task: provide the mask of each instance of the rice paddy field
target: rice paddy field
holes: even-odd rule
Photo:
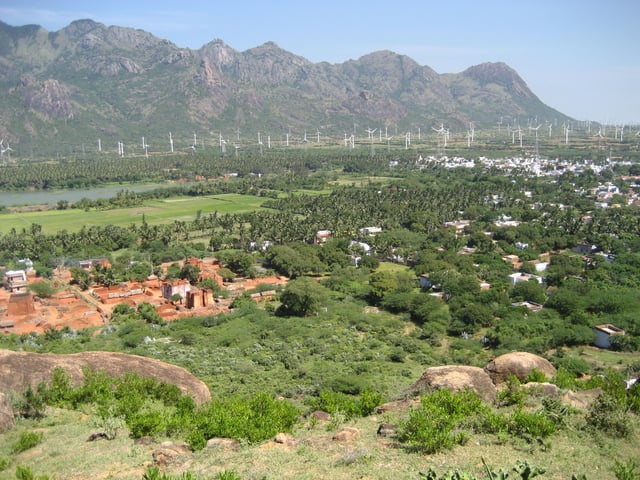
[[[195,219],[199,210],[202,216],[206,216],[217,211],[221,214],[228,213],[242,213],[260,209],[265,199],[257,196],[236,194],[224,194],[198,197],[176,197],[172,198],[146,201],[142,206],[98,211],[93,209],[87,211],[78,209],[31,211],[12,211],[0,214],[0,233],[9,233],[13,227],[19,232],[22,228],[28,228],[33,224],[41,225],[43,233],[52,233],[65,229],[70,232],[79,231],[83,226],[126,225],[142,223],[143,214],[148,224],[162,224],[177,221],[187,221]]]

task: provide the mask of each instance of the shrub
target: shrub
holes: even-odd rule
[[[528,374],[525,378],[523,383],[535,382],[539,383],[543,383],[547,381],[547,378],[545,374],[541,371],[534,368]]]
[[[399,440],[408,444],[409,448],[424,453],[434,453],[464,443],[468,440],[468,433],[461,428],[466,423],[470,425],[472,417],[483,416],[490,412],[490,408],[482,402],[475,393],[467,390],[461,392],[453,393],[446,389],[441,389],[422,398],[421,407],[411,411],[408,420],[400,424],[398,436]]]
[[[280,432],[289,432],[298,419],[300,412],[295,406],[286,401],[281,401],[266,393],[259,393],[249,400],[238,398],[214,399],[205,407],[195,412],[191,418],[192,424],[185,428],[189,433],[186,439],[191,448],[195,450],[204,448],[207,439],[217,437],[231,438],[248,443],[257,443],[272,437]]]
[[[554,422],[545,415],[543,411],[534,412],[532,413],[523,411],[522,409],[518,409],[509,416],[507,427],[508,432],[519,437],[527,440],[538,439],[543,439],[553,434],[556,430],[556,426]]]
[[[382,402],[382,396],[375,392],[369,388],[365,388],[359,396],[350,395],[340,392],[336,392],[326,389],[322,390],[319,396],[311,402],[312,408],[325,411],[333,415],[337,412],[344,414],[346,420],[359,416],[366,416],[372,413],[375,408]]]
[[[25,432],[21,434],[18,440],[15,444],[12,449],[12,453],[17,454],[25,451],[34,447],[39,444],[42,440],[43,434],[34,432]]]
[[[71,399],[73,393],[73,389],[71,385],[71,381],[69,376],[62,367],[56,367],[53,372],[51,382],[47,389],[45,390],[44,395],[45,400],[49,405],[62,406]]]
[[[617,480],[637,480],[640,476],[640,472],[637,470],[639,466],[633,459],[630,459],[625,462],[624,463],[616,459],[614,465],[614,473]]]
[[[592,404],[589,408],[587,416],[587,425],[590,429],[604,433],[615,438],[629,438],[633,432],[633,428],[629,420],[627,413],[627,409],[623,402],[617,399],[611,394],[604,391]]]
[[[15,475],[17,480],[48,480],[49,477],[45,475],[37,476],[34,474],[28,466],[17,465]]]
[[[22,396],[16,397],[13,401],[13,408],[21,417],[38,419],[43,417],[45,408],[46,407],[45,396],[43,392],[46,387],[42,383],[36,391],[29,385]]]

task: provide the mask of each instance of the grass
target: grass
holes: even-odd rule
[[[461,471],[474,473],[477,478],[484,478],[482,459],[494,470],[508,470],[519,460],[547,469],[542,479],[570,479],[572,474],[586,474],[588,479],[614,480],[615,458],[624,461],[637,455],[635,441],[594,440],[583,432],[567,430],[553,436],[550,447],[523,443],[499,442],[492,436],[472,435],[466,445],[432,455],[410,453],[398,447],[393,439],[377,437],[376,432],[379,423],[395,423],[407,413],[398,411],[379,416],[356,419],[342,425],[357,428],[361,434],[355,441],[347,443],[337,442],[331,438],[336,431],[327,422],[309,423],[303,421],[293,433],[295,444],[287,446],[268,442],[256,447],[243,447],[238,450],[206,449],[193,453],[162,469],[163,473],[181,475],[187,470],[205,479],[225,470],[235,470],[242,479],[276,478],[289,479],[306,479],[329,478],[338,480],[355,478],[413,480],[431,467],[440,473],[457,468]],[[52,408],[45,419],[38,421],[22,421],[11,431],[4,434],[0,448],[0,455],[11,458],[10,466],[0,473],[0,479],[13,479],[16,465],[28,465],[36,475],[48,474],[50,478],[79,480],[92,478],[141,479],[146,465],[152,463],[152,454],[163,439],[156,439],[156,445],[135,445],[124,430],[113,440],[85,441],[96,431],[90,416]],[[18,438],[24,431],[37,430],[44,433],[45,441],[33,449],[13,456],[6,450],[11,438]]]
[[[170,223],[176,220],[183,221],[193,220],[199,210],[205,216],[216,211],[222,214],[227,213],[241,213],[260,209],[264,199],[256,196],[236,194],[224,194],[199,197],[176,197],[168,199],[146,201],[143,206],[137,207],[98,211],[94,210],[86,211],[78,209],[56,210],[20,213],[8,213],[0,215],[0,233],[7,233],[13,228],[19,231],[23,228],[28,228],[33,224],[41,225],[44,233],[53,233],[65,229],[70,232],[78,231],[83,227],[113,225],[126,226],[133,223],[140,224],[144,213],[146,221],[150,224],[159,224]]]

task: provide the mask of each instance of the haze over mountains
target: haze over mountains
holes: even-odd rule
[[[411,58],[388,51],[379,51],[339,64],[313,63],[270,42],[242,52],[236,51],[217,38],[196,50],[182,48],[144,31],[98,23],[91,20],[78,20],[54,33],[35,25],[15,27],[0,22],[0,136],[7,138],[15,145],[52,141],[58,142],[91,141],[98,137],[111,142],[122,139],[139,140],[140,135],[164,135],[170,131],[190,136],[195,130],[216,138],[221,134],[234,137],[239,130],[253,137],[257,131],[267,132],[275,138],[291,131],[300,136],[303,131],[339,136],[356,128],[389,128],[389,132],[444,126],[465,130],[471,120],[478,126],[495,126],[497,122],[525,125],[533,119],[563,123],[568,117],[541,102],[514,70],[504,63],[486,63],[470,67],[458,74],[439,74],[429,67],[419,65]]]

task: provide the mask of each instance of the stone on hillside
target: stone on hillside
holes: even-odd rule
[[[544,397],[558,397],[560,394],[560,388],[554,384],[546,382],[530,382],[523,385],[522,384],[523,388],[527,389],[530,395]]]
[[[332,436],[333,441],[345,442],[349,442],[353,441],[358,438],[360,433],[358,429],[349,427],[345,427]]]
[[[61,367],[70,378],[70,382],[74,386],[81,385],[84,377],[83,368],[88,367],[97,371],[103,370],[108,376],[119,377],[127,373],[136,373],[143,377],[152,378],[165,383],[176,385],[183,394],[191,395],[197,404],[201,404],[211,400],[211,396],[206,384],[183,368],[150,358],[140,356],[114,352],[84,352],[72,354],[61,354],[21,352],[0,349],[0,391],[22,393],[30,386],[35,389],[41,382],[50,383],[55,367]]]
[[[191,453],[191,451],[186,443],[180,442],[174,442],[168,441],[162,443],[159,448],[153,451],[152,455],[154,463],[159,466],[165,466],[175,462],[182,457]]]
[[[287,433],[279,433],[274,437],[274,441],[279,444],[288,445],[293,443],[294,441],[293,436]]]
[[[562,397],[562,403],[581,410],[587,410],[591,405],[604,391],[600,388],[594,388],[596,389],[574,391],[568,390]]]
[[[207,441],[206,448],[219,448],[225,450],[239,450],[241,446],[237,440],[230,438],[212,438]]]
[[[468,389],[478,394],[479,398],[488,403],[494,403],[496,399],[496,387],[487,373],[480,367],[451,365],[453,366],[447,366],[431,367],[425,371],[419,380],[410,387],[408,393],[414,395],[418,395],[433,390],[445,388],[453,392],[457,392]]]
[[[10,429],[14,426],[14,414],[10,400],[7,394],[1,391],[0,392],[0,433]]]
[[[547,360],[539,356],[525,352],[512,352],[500,356],[496,358],[487,365],[485,369],[493,381],[496,385],[505,382],[512,374],[522,381],[534,370],[544,373],[548,380],[552,378],[556,375],[556,368]]]
[[[376,414],[380,414],[398,410],[402,410],[407,409],[419,403],[419,399],[413,398],[401,400],[388,402],[378,406],[374,410]]]
[[[318,410],[311,413],[310,416],[311,417],[321,421],[330,421],[331,417],[329,413],[322,411]]]
[[[397,431],[397,425],[395,424],[380,424],[377,430],[377,435],[383,437],[391,437],[396,435]]]

